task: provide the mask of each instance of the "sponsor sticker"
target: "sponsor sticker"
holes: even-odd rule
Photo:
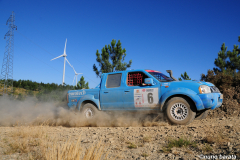
[[[156,107],[159,101],[158,92],[158,88],[147,88],[145,89],[140,89],[142,90],[136,89],[134,89],[134,103],[135,107]]]
[[[169,86],[169,83],[162,83],[161,86]]]
[[[69,93],[70,96],[76,96],[85,95],[86,93],[86,91],[84,90],[80,91],[78,91]]]
[[[154,92],[154,89],[146,89],[146,92]]]

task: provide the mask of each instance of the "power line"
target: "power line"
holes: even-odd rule
[[[27,37],[23,34],[18,31],[17,31],[19,34],[31,42],[35,45],[37,46],[49,54],[53,56],[55,55],[52,54],[48,51],[33,41],[29,38]],[[97,84],[99,83],[97,83],[91,79],[84,75],[84,76],[93,82]],[[61,60],[59,59],[58,59],[59,61]],[[25,52],[27,53],[26,50]],[[29,54],[29,53],[28,52],[28,54]],[[35,58],[36,58],[36,57],[35,56]],[[45,64],[46,64],[46,63],[45,62]],[[48,64],[47,63],[47,65],[48,65]],[[58,69],[58,71],[59,71],[59,70]],[[69,77],[68,76],[68,78],[69,78]]]
[[[43,50],[47,53],[51,55],[52,56],[56,56],[54,55],[48,51],[44,48],[39,45],[29,38],[27,37],[22,33],[18,31],[17,32],[26,39],[33,43],[33,44],[37,46]],[[100,84],[96,82],[84,75],[86,78],[93,82],[97,84]],[[31,25],[33,29],[34,29],[38,32],[41,33],[41,31],[40,31],[32,25]],[[48,39],[50,38],[43,35],[45,34],[40,34],[44,37],[46,38],[44,39]],[[20,17],[21,22],[22,21],[25,21],[27,23],[25,20]],[[54,43],[56,45],[55,41],[51,41],[51,43]],[[59,61],[61,60],[59,59],[58,59]]]
[[[18,48],[24,52],[28,54],[41,62],[55,70],[62,73],[63,72],[51,66],[45,62],[38,58],[32,54],[28,52],[22,48],[18,46],[16,47]],[[85,77],[89,79],[93,82],[97,84],[99,83],[97,83],[86,76]],[[67,76],[67,78],[72,79],[71,77]]]
[[[34,29],[39,33],[41,33],[41,31],[37,29],[34,25],[31,25],[31,28]],[[26,21],[22,18],[21,17],[19,18],[22,22],[23,20],[26,24],[28,23],[28,25],[30,24],[27,22],[29,22],[30,21]],[[43,34],[40,35],[42,36],[46,39],[49,39],[49,37],[47,37]],[[55,44],[57,46],[58,46],[60,45],[55,43],[55,41],[51,41],[51,43]]]
[[[22,47],[17,46],[19,49],[26,53],[30,55],[41,62],[55,70],[59,72],[63,72],[51,66],[38,58],[32,54],[21,48]],[[66,76],[69,78],[71,77]]]
[[[48,51],[33,41],[20,32],[18,31],[17,31],[19,34],[34,44],[46,52],[54,57],[55,55],[52,54]]]

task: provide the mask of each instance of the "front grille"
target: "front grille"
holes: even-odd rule
[[[220,93],[219,89],[215,86],[210,86],[211,92],[214,93]]]

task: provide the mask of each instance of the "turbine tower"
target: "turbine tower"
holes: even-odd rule
[[[6,45],[4,55],[1,72],[0,78],[0,94],[8,94],[12,93],[13,89],[13,66],[14,48],[14,29],[18,30],[17,29],[17,27],[15,24],[15,14],[12,10],[12,14],[8,19],[6,23],[7,26],[8,24],[8,32],[5,34],[4,39],[6,39]]]

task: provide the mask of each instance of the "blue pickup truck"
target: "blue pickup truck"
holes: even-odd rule
[[[114,111],[118,112],[123,111],[132,112],[137,111],[148,112],[158,114],[163,112],[171,124],[178,124],[183,125],[188,124],[195,119],[201,119],[206,118],[209,109],[214,109],[221,106],[223,101],[223,96],[218,89],[211,83],[207,82],[187,80],[185,81],[179,81],[172,76],[172,70],[167,70],[169,76],[155,70],[129,70],[123,71],[102,74],[100,84],[94,89],[70,90],[67,95],[68,107],[72,109],[77,108],[87,118],[91,118],[101,111]]]

